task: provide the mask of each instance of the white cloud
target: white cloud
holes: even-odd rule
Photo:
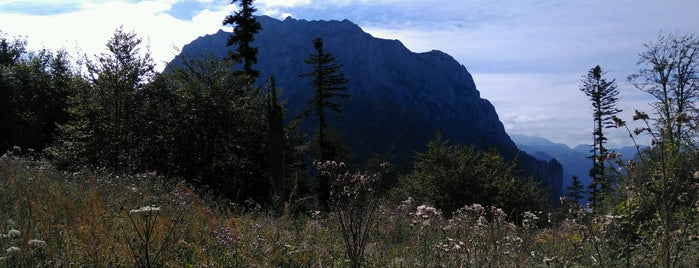
[[[585,96],[578,90],[580,77],[597,64],[608,70],[608,77],[617,79],[621,92],[622,117],[628,119],[635,108],[650,111],[647,104],[650,100],[625,81],[626,76],[636,71],[637,53],[643,51],[643,43],[654,40],[660,33],[699,33],[696,17],[699,1],[687,0],[657,1],[640,1],[624,0],[611,2],[602,0],[578,1],[550,1],[528,0],[496,1],[450,1],[427,0],[421,1],[391,0],[260,0],[254,2],[260,13],[279,18],[293,15],[303,19],[350,19],[376,37],[401,40],[409,49],[419,52],[437,49],[452,55],[472,73],[481,95],[493,103],[508,132],[542,137],[573,146],[590,139],[590,108]],[[77,4],[67,1],[11,1],[0,2],[0,29],[11,35],[27,35],[30,48],[67,48],[71,52],[76,46],[89,55],[104,51],[104,45],[119,25],[138,33],[139,37],[150,41],[153,56],[161,67],[178,52],[171,47],[181,47],[199,36],[212,33],[222,28],[222,20],[238,8],[229,1],[201,0],[161,0],[134,2],[120,1],[84,1]],[[182,1],[198,1],[204,3],[189,21],[184,21],[167,14],[173,5]],[[57,8],[54,15],[27,15],[40,13],[8,11],[6,6],[27,7],[44,3]],[[628,134],[620,131],[609,141],[623,143]],[[69,3],[62,9],[60,3]]]
[[[259,0],[254,3],[265,8],[286,7],[286,8],[311,4],[312,0]]]
[[[189,21],[182,21],[171,16],[166,13],[176,1],[168,0],[159,1],[123,2],[110,2],[104,3],[88,2],[83,4],[79,10],[72,12],[42,16],[36,15],[4,14],[0,10],[0,21],[1,29],[12,36],[19,35],[26,36],[29,43],[29,49],[47,48],[52,49],[66,48],[72,56],[78,56],[84,53],[90,56],[101,53],[105,50],[105,44],[119,26],[123,25],[126,30],[136,32],[140,38],[149,43],[153,57],[160,69],[164,67],[164,63],[170,61],[178,52],[174,47],[180,48],[199,36],[212,33],[223,27],[222,22],[226,15],[230,14],[235,7],[231,5],[222,6],[217,10],[206,9],[201,11]]]

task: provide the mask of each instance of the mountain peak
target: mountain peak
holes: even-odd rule
[[[261,71],[260,82],[274,74],[277,86],[283,88],[281,98],[287,99],[288,114],[292,117],[303,110],[312,97],[311,80],[298,78],[298,74],[312,72],[311,67],[304,63],[304,58],[313,52],[312,39],[323,38],[326,52],[335,55],[348,82],[346,93],[351,96],[342,102],[342,114],[330,113],[327,120],[343,137],[353,137],[345,142],[357,156],[364,159],[377,154],[391,155],[405,162],[410,162],[414,151],[423,150],[429,139],[440,131],[445,138],[464,144],[471,144],[482,149],[494,148],[509,159],[517,157],[531,167],[538,165],[539,170],[543,170],[546,163],[535,163],[533,158],[526,160],[507,134],[492,104],[481,97],[470,74],[464,66],[446,53],[437,50],[421,53],[410,52],[400,41],[376,38],[365,32],[357,25],[348,20],[333,21],[295,19],[288,17],[283,21],[262,15],[258,19],[263,28],[255,37],[253,46],[258,47],[258,64],[253,67]],[[228,51],[223,38],[229,35],[219,33],[215,35],[202,37],[185,46],[181,55],[200,55],[205,52],[223,57]],[[302,128],[309,133],[313,132],[314,125],[311,119],[306,121]],[[545,183],[558,191],[554,177]]]

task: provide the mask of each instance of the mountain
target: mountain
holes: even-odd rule
[[[366,159],[375,155],[391,156],[390,160],[407,163],[411,162],[414,151],[424,150],[427,141],[439,132],[446,138],[464,144],[472,144],[482,149],[494,148],[509,159],[518,158],[521,168],[541,179],[554,195],[560,194],[562,170],[557,161],[540,161],[520,151],[505,131],[492,104],[481,96],[468,70],[449,55],[435,50],[422,53],[410,52],[400,41],[375,38],[350,21],[310,21],[287,18],[282,21],[265,16],[257,17],[263,29],[255,36],[254,46],[258,47],[258,64],[253,67],[260,70],[262,79],[275,75],[277,87],[284,88],[280,97],[287,100],[286,106],[291,116],[300,113],[312,97],[311,78],[299,78],[298,74],[311,72],[311,68],[302,60],[314,52],[312,40],[317,37],[323,38],[324,50],[337,56],[337,61],[343,65],[341,70],[349,81],[347,85],[350,97],[342,101],[343,114],[330,113],[328,120],[331,127],[344,137],[346,144],[357,158]],[[208,54],[218,57],[226,56],[230,48],[224,45],[231,34],[222,30],[214,34],[200,37],[183,47],[182,51],[171,64],[176,64],[184,57],[199,57]],[[307,133],[312,133],[313,121],[306,119],[304,128]]]
[[[564,144],[559,143],[555,143],[543,138],[518,135],[509,135],[520,149],[535,157],[540,160],[547,161],[554,159],[558,160],[563,167],[563,178],[562,189],[565,190],[571,184],[572,176],[577,176],[585,187],[590,184],[592,180],[589,174],[592,164],[589,158],[591,145],[582,144],[572,148]],[[635,146],[627,146],[619,148],[610,148],[609,151],[613,151],[619,153],[626,162],[637,154],[637,150]]]

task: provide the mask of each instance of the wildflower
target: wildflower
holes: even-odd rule
[[[434,207],[430,207],[425,205],[420,205],[422,206],[418,206],[415,215],[416,216],[424,218],[429,218],[430,216],[434,216],[441,215],[441,212],[435,208]]]
[[[533,222],[539,219],[540,219],[537,215],[529,211],[525,211],[523,215],[523,219],[522,223],[524,227],[530,227]]]
[[[34,247],[42,247],[47,246],[47,243],[45,241],[36,239],[32,239],[28,241],[28,245]]]
[[[547,265],[549,265],[557,258],[553,257],[554,258],[545,257],[543,260],[543,262]]]
[[[639,120],[648,120],[649,118],[649,116],[644,112],[637,110],[635,110],[635,116],[634,114],[633,119],[634,121]]]
[[[624,121],[616,116],[614,115],[613,114],[612,119],[615,125],[616,128],[621,127],[625,125],[625,121]]]
[[[12,255],[17,254],[20,252],[20,248],[18,247],[12,246],[8,248],[7,247],[6,251],[8,255]]]
[[[699,240],[699,236],[697,235],[689,235],[688,240],[688,241],[692,242],[693,241]]]
[[[141,214],[150,215],[154,213],[160,212],[160,207],[148,206],[143,206],[145,207],[141,207],[138,209],[131,210],[130,209],[129,214]]]
[[[688,114],[684,113],[679,113],[681,114],[677,114],[674,118],[675,123],[680,124],[681,124],[685,123],[690,122],[691,118]]]
[[[218,244],[224,246],[234,242],[234,238],[233,235],[228,227],[222,227],[217,231],[216,230],[215,234]]]
[[[8,231],[7,237],[12,238],[16,238],[20,236],[21,234],[20,230],[12,229]]]
[[[634,132],[635,135],[638,135],[642,133],[648,129],[644,127],[637,127],[639,128],[635,128],[633,132]]]

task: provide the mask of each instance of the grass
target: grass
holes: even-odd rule
[[[58,171],[45,162],[16,157],[8,154],[0,158],[0,267],[34,266],[43,267],[343,267],[349,266],[337,215],[313,211],[290,213],[267,212],[254,204],[232,204],[225,200],[212,198],[184,182],[173,182],[155,174],[117,175],[101,171],[88,171],[69,173]],[[610,233],[617,219],[612,216],[593,216],[584,210],[572,208],[568,211],[544,215],[538,212],[526,212],[516,223],[508,221],[505,212],[497,208],[477,205],[466,206],[447,219],[437,211],[409,199],[399,203],[381,202],[376,211],[361,265],[371,267],[585,267],[594,266],[615,267],[627,264],[623,254],[617,254],[615,239]],[[633,266],[652,266],[653,252],[639,249],[629,263]],[[697,258],[692,255],[678,266],[689,265]]]

